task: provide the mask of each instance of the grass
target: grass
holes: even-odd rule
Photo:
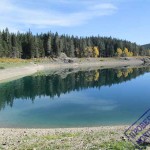
[[[53,134],[49,133],[41,135],[34,134],[30,135],[29,133],[29,135],[19,139],[22,142],[18,143],[18,139],[14,139],[12,140],[16,141],[15,147],[11,147],[10,149],[23,150],[35,150],[33,149],[40,150],[56,150],[54,149],[61,150],[71,150],[75,149],[90,150],[134,150],[136,149],[134,145],[130,142],[122,140],[120,137],[121,136],[120,133],[113,131],[98,131],[86,132],[79,131],[75,132],[56,132]],[[1,150],[3,148],[1,147],[0,147]]]
[[[104,149],[111,150],[135,150],[135,146],[130,142],[122,141],[112,141],[110,142],[105,142],[102,144],[100,144],[100,147]]]
[[[23,66],[28,64],[32,61],[30,60],[16,59],[8,58],[0,58],[0,69],[10,68],[14,67]]]
[[[0,150],[4,150],[5,149],[1,146],[3,145],[0,145]]]
[[[75,137],[79,135],[79,133],[60,133],[62,134],[48,135],[47,135],[42,138],[44,138],[48,140],[53,140],[60,139],[64,138]]]
[[[25,66],[31,63],[35,64],[42,63],[48,61],[48,59],[41,59],[43,58],[35,59],[25,59],[11,58],[0,58],[0,69],[4,69],[8,68],[17,67]]]
[[[70,137],[71,139],[76,138],[81,134],[77,132],[78,133],[74,133],[62,132],[64,133],[48,134],[43,136],[39,136],[33,135],[30,137],[26,137],[22,140],[25,142],[18,146],[18,149],[24,150],[24,149],[28,150],[32,150],[34,149],[39,150],[43,149],[41,150],[56,150],[54,149],[65,150],[70,149],[71,145],[70,141]]]
[[[27,65],[33,63],[33,64],[48,63],[52,61],[52,59],[50,58],[40,58],[26,59],[11,58],[0,58],[0,69],[10,68],[15,67],[19,67]]]

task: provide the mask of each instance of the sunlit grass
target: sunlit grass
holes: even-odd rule
[[[88,150],[99,150],[97,149],[106,150],[134,150],[136,149],[134,145],[131,142],[119,140],[118,142],[116,139],[108,139],[108,141],[102,141],[100,140],[104,138],[109,135],[106,134],[111,134],[115,135],[117,133],[113,132],[108,133],[104,132],[96,132],[88,134],[86,133],[76,132],[78,133],[65,133],[49,134],[42,136],[35,136],[31,137],[25,141],[30,141],[30,144],[26,144],[24,143],[19,146],[24,147],[26,147],[26,149],[48,149],[46,150],[55,149],[66,149],[72,149],[75,147],[79,147],[77,146],[82,140],[82,146],[81,146],[83,150],[87,149]]]
[[[44,63],[49,61],[49,59],[41,58],[28,59],[24,59],[12,58],[0,58],[0,68],[1,70],[4,69],[12,67],[15,67],[27,65],[31,63],[35,64]]]
[[[79,136],[79,133],[60,133],[62,134],[48,135],[44,136],[43,138],[47,139],[48,140],[52,140],[66,138]]]
[[[30,63],[32,60],[26,60],[28,59],[24,60],[26,59],[11,58],[0,58],[0,67],[2,67],[6,68],[10,66],[11,67],[17,65]]]
[[[99,145],[100,148],[110,150],[135,150],[135,146],[130,142],[122,141],[112,141],[110,142],[105,142]]]
[[[7,58],[0,58],[0,68],[1,70],[4,69],[12,67],[15,67],[25,65],[31,62],[30,61],[30,60],[17,59]]]
[[[0,58],[0,63],[22,63],[29,62],[31,61],[26,59],[25,61],[25,59],[11,58]]]

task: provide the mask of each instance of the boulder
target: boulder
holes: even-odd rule
[[[142,60],[145,64],[150,63],[150,58],[143,58]]]
[[[64,59],[64,63],[71,63],[75,62],[71,59],[67,58],[68,59]]]
[[[59,57],[61,59],[67,59],[68,58],[66,54],[65,53],[61,53]]]

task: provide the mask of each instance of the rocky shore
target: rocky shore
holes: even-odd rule
[[[115,146],[123,145],[127,148],[133,148],[134,146],[125,138],[124,133],[125,129],[129,126],[104,126],[102,127],[78,128],[66,128],[58,129],[60,128],[52,129],[13,129],[7,128],[9,129],[0,128],[0,149],[9,150],[52,150],[56,149],[65,150],[77,150],[77,149],[81,150],[104,149],[109,149],[110,146],[114,147]]]

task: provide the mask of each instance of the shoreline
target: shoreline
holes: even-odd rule
[[[55,149],[57,145],[58,149],[84,149],[86,148],[90,150],[91,146],[97,148],[102,146],[107,146],[107,142],[111,143],[112,141],[119,142],[123,142],[125,139],[128,144],[128,142],[125,136],[124,135],[124,131],[130,126],[126,125],[117,125],[115,126],[106,126],[92,127],[72,128],[64,128],[36,129],[29,129],[25,128],[21,129],[9,128],[0,128],[0,146],[5,149]]]
[[[94,58],[80,59],[74,58],[74,62],[72,63],[65,63],[61,61],[55,62],[46,63],[42,63],[36,64],[32,63],[26,66],[9,68],[1,70],[0,71],[0,83],[7,82],[11,80],[14,80],[23,77],[31,75],[39,71],[48,70],[56,70],[70,68],[82,68],[99,67],[99,69],[111,68],[116,67],[134,67],[139,66],[143,64],[143,61],[140,59],[142,58],[131,57],[133,58],[127,58],[129,59],[125,60],[122,58]]]
[[[2,130],[6,130],[6,133],[8,130],[12,131],[17,130],[19,131],[24,130],[29,130],[27,131],[34,130],[32,131],[36,130],[40,131],[44,130],[48,130],[53,132],[57,130],[58,131],[80,131],[85,130],[85,131],[90,129],[91,131],[91,129],[95,130],[104,129],[109,129],[126,128],[130,126],[130,124],[127,124],[123,125],[109,125],[95,126],[89,127],[91,126],[87,127],[64,127],[60,128],[62,127],[50,128],[52,127],[48,128],[26,128],[22,127],[24,128],[19,127],[21,128],[17,128],[9,127],[11,128],[7,127],[9,128],[5,127],[0,127],[0,133]]]

